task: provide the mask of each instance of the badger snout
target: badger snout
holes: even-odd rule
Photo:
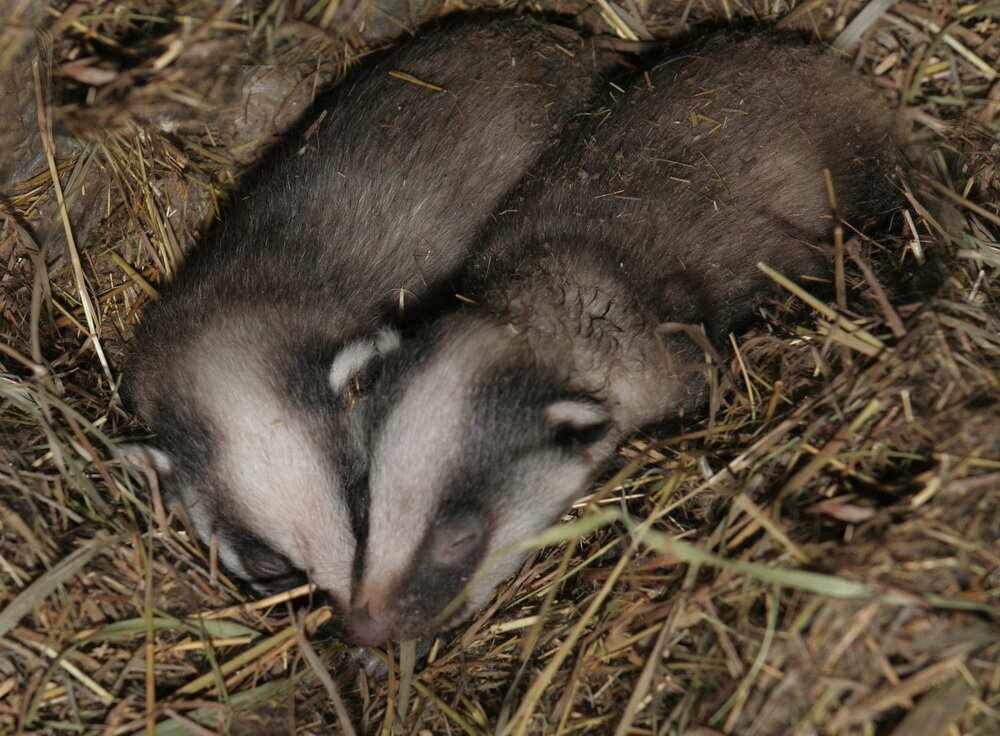
[[[410,640],[443,628],[466,610],[463,592],[481,564],[490,539],[491,519],[489,515],[476,511],[450,515],[439,521],[425,536],[411,561],[403,568],[391,571],[380,566],[384,558],[371,558],[353,600],[344,617],[344,628],[350,641],[363,646],[374,646],[389,640]]]
[[[345,619],[345,624],[348,639],[359,646],[378,646],[393,638],[391,630],[387,622],[372,614],[367,603],[359,607],[353,607],[349,610]]]

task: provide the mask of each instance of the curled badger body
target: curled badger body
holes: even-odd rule
[[[703,375],[669,368],[701,361],[701,352],[686,338],[664,336],[657,328],[666,322],[702,325],[715,344],[746,322],[774,286],[755,264],[762,261],[797,281],[825,280],[830,269],[825,248],[834,226],[823,170],[829,171],[844,219],[859,226],[890,209],[896,194],[885,173],[893,157],[893,116],[871,87],[827,52],[768,32],[743,36],[724,34],[671,57],[638,79],[605,115],[589,119],[547,155],[504,207],[498,222],[484,233],[483,253],[472,262],[460,308],[436,322],[389,359],[377,396],[371,452],[369,530],[348,627],[361,643],[422,635],[452,624],[475,609],[524,556],[517,546],[550,524],[586,489],[621,439],[638,427],[699,407],[704,397]]]
[[[554,133],[600,89],[600,76],[576,32],[530,18],[476,16],[450,23],[404,44],[346,82],[315,113],[315,130],[277,150],[256,173],[141,320],[126,369],[126,395],[157,438],[140,452],[156,467],[169,500],[182,502],[201,538],[217,537],[220,559],[230,570],[267,591],[309,578],[343,605],[349,599],[356,540],[364,532],[366,456],[362,441],[363,393],[395,339],[379,327],[401,298],[425,295],[453,271],[484,221],[551,141]]]

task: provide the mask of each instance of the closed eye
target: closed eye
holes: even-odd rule
[[[307,583],[307,575],[297,568],[284,556],[263,543],[257,544],[243,544],[238,551],[240,563],[247,578],[254,586],[269,592],[278,592]]]

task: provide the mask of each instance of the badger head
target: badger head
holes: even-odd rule
[[[374,336],[341,341],[298,335],[270,341],[254,331],[210,331],[192,340],[175,360],[134,371],[129,378],[132,402],[156,435],[152,443],[128,447],[125,454],[140,457],[157,472],[166,503],[183,506],[198,536],[207,543],[215,537],[220,561],[235,575],[251,583],[259,592],[270,593],[310,581],[342,608],[349,601],[358,530],[364,528],[367,461],[363,440],[367,392],[385,357],[399,344],[395,333],[384,331]]]
[[[374,413],[369,472],[369,525],[360,560],[360,571],[346,624],[350,639],[362,644],[417,637],[447,627],[472,613],[525,556],[522,543],[550,525],[587,486],[621,434],[599,399],[571,389],[561,368],[542,361],[503,328],[458,316],[444,319],[430,337],[410,343],[389,361]]]

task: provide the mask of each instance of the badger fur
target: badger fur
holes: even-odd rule
[[[126,396],[157,437],[140,452],[158,471],[169,500],[183,504],[201,538],[217,537],[220,560],[233,572],[268,591],[309,578],[342,605],[349,598],[356,537],[364,531],[366,456],[362,441],[363,395],[384,354],[395,348],[395,334],[378,328],[404,296],[424,296],[453,271],[485,219],[545,148],[553,133],[599,89],[599,75],[576,32],[533,19],[475,17],[450,23],[402,46],[336,90],[332,99],[315,111],[315,131],[278,149],[258,171],[141,320],[126,369]]]
[[[778,35],[760,32],[749,36],[723,35],[674,55],[638,79],[604,117],[590,119],[551,150],[503,208],[504,215],[484,233],[483,253],[473,261],[462,295],[463,305],[428,328],[389,359],[374,403],[370,474],[370,523],[347,627],[358,642],[413,638],[446,627],[472,612],[524,556],[518,546],[554,521],[588,486],[621,439],[636,428],[698,407],[704,398],[703,375],[676,367],[703,360],[692,342],[657,330],[665,322],[701,325],[715,343],[745,322],[773,286],[755,265],[762,260],[797,281],[826,278],[829,260],[823,248],[834,227],[823,172],[829,169],[844,218],[859,225],[886,211],[896,196],[884,172],[892,157],[892,116],[875,92],[836,57]]]

